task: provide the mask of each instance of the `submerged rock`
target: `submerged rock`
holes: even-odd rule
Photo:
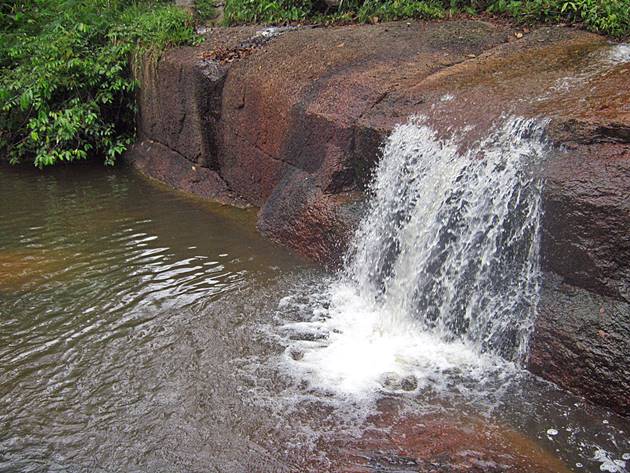
[[[384,388],[391,390],[397,390],[401,388],[402,378],[397,373],[393,372],[387,372],[382,374],[379,381]]]
[[[569,468],[539,445],[514,430],[487,422],[482,419],[463,415],[458,418],[443,414],[437,415],[411,415],[398,413],[381,401],[381,411],[370,418],[371,426],[358,438],[340,438],[337,444],[320,442],[318,447],[325,452],[332,467],[329,471],[379,471],[451,473],[455,472],[470,473],[514,472],[525,473],[569,473]],[[307,465],[303,471],[311,471]]]
[[[398,373],[392,372],[386,372],[381,376],[379,381],[382,386],[386,389],[394,391],[397,390],[409,391],[413,391],[418,388],[418,383],[417,378],[413,375],[400,376]]]
[[[401,381],[401,389],[407,391],[412,391],[416,390],[418,386],[418,382],[416,377],[413,375],[409,375],[404,377]]]
[[[0,291],[20,291],[32,288],[54,278],[58,280],[62,280],[67,277],[68,260],[71,255],[67,254],[63,251],[52,252],[38,249],[8,249],[0,251]]]
[[[304,356],[304,351],[296,347],[293,347],[289,349],[289,354],[292,359],[296,361],[302,360]]]

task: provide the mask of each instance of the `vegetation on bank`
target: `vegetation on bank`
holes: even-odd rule
[[[225,17],[227,24],[254,23],[268,23],[272,24],[301,21],[319,23],[342,21],[374,22],[410,18],[442,19],[460,13],[475,15],[483,13],[506,16],[516,22],[525,23],[541,22],[582,24],[589,30],[617,37],[630,36],[630,0],[339,0],[337,6],[330,7],[322,0],[226,0]]]
[[[166,47],[198,43],[192,14],[165,0],[4,0],[0,5],[0,159],[8,159],[12,162],[31,161],[39,167],[98,156],[111,165],[127,148],[135,136],[135,83],[130,66],[133,54],[151,54],[157,57]],[[630,35],[630,0],[340,0],[336,6],[328,6],[324,0],[225,0],[225,24],[258,23],[295,23],[372,22],[408,18],[445,18],[459,13],[504,15],[520,22],[582,23],[588,29],[618,37]],[[214,0],[196,0],[195,13],[198,20],[214,16]]]
[[[112,164],[133,140],[135,128],[135,82],[130,71],[131,55],[146,52],[157,54],[166,47],[194,43],[196,39],[191,14],[173,5],[154,1],[109,0],[5,0],[0,7],[0,158],[8,158],[12,163],[31,160],[39,167],[95,156],[102,156],[107,164]]]

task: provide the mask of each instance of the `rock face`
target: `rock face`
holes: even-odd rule
[[[258,228],[262,233],[305,256],[325,264],[337,264],[361,214],[367,183],[384,137],[397,125],[415,114],[424,115],[439,133],[450,134],[466,127],[468,140],[475,140],[508,114],[547,118],[549,140],[562,148],[544,169],[546,178],[543,235],[543,266],[547,276],[531,351],[530,368],[543,376],[625,414],[630,414],[630,389],[628,335],[630,324],[630,71],[630,46],[608,44],[602,37],[567,28],[540,28],[521,37],[505,26],[476,21],[398,23],[330,28],[274,29],[235,28],[211,30],[204,45],[170,51],[156,64],[147,60],[137,72],[141,82],[138,142],[129,154],[132,163],[145,174],[179,189],[229,204],[259,206]]]
[[[531,343],[530,367],[534,372],[552,380],[556,383],[623,414],[630,414],[630,366],[628,359],[630,352],[630,304],[594,293],[566,283],[558,275],[547,274],[542,293],[537,324]]]

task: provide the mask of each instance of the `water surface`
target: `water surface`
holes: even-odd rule
[[[97,466],[107,471],[132,471],[135,465],[144,465],[144,472],[175,465],[182,456],[215,455],[189,449],[185,436],[203,436],[205,427],[224,420],[223,408],[229,412],[232,393],[225,393],[218,408],[211,399],[228,388],[219,364],[238,355],[241,347],[222,349],[232,336],[231,327],[244,322],[235,306],[210,314],[207,309],[227,294],[267,286],[278,276],[305,264],[257,235],[254,228],[255,212],[211,205],[160,189],[124,169],[106,169],[101,166],[82,165],[40,172],[29,168],[0,167],[0,471],[93,471]],[[217,433],[229,440],[229,428]]]
[[[286,472],[515,471],[521,472],[626,471],[622,464],[629,451],[628,422],[519,371],[489,371],[482,380],[437,366],[413,392],[384,386],[366,393],[342,392],[322,385],[294,346],[325,344],[318,333],[304,333],[304,321],[312,322],[330,307],[328,291],[335,276],[314,268],[258,236],[254,228],[255,212],[212,205],[158,187],[123,168],[111,169],[87,165],[41,172],[30,169],[0,167],[0,472]]]

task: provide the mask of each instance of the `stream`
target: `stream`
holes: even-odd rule
[[[630,421],[586,402],[521,370],[516,362],[524,335],[511,335],[512,349],[505,348],[503,327],[459,340],[444,340],[410,332],[409,326],[395,320],[375,331],[370,318],[397,297],[393,295],[382,306],[367,308],[349,281],[359,279],[357,256],[347,279],[313,266],[259,236],[255,229],[256,211],[230,208],[187,197],[140,178],[124,166],[111,169],[86,163],[40,172],[32,168],[0,166],[0,472],[409,472],[414,471],[627,472],[630,467]],[[475,342],[502,340],[496,352],[515,359],[498,361],[498,354],[475,352]],[[396,294],[405,285],[384,279],[385,293]],[[442,295],[445,282],[432,288]],[[373,345],[364,341],[378,331]],[[439,329],[452,328],[450,318]]]

